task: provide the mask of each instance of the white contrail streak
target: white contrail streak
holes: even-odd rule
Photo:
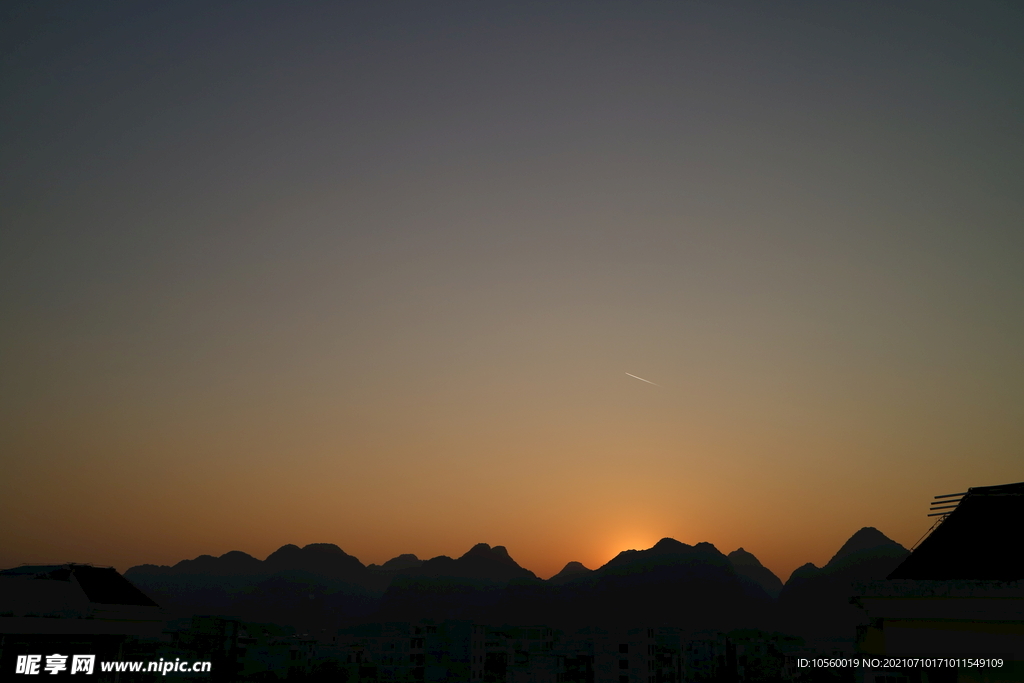
[[[655,383],[627,372],[625,373],[627,375],[634,378],[647,383],[651,384],[655,386],[660,386]]]

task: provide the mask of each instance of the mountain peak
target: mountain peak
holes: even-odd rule
[[[404,553],[385,562],[382,566],[386,568],[403,568],[409,566],[417,566],[423,563],[415,554]]]
[[[462,556],[459,559],[470,557],[490,557],[492,553],[491,547],[486,543],[478,543],[473,546]]]
[[[661,552],[679,552],[690,547],[686,544],[669,537],[665,537],[658,541],[652,548]]]
[[[863,527],[851,536],[825,566],[833,566],[851,556],[865,551],[874,550],[902,553],[908,552],[902,545],[889,538],[877,529],[873,527]]]
[[[392,573],[407,569],[419,567],[423,565],[424,561],[419,559],[415,554],[405,553],[388,560],[381,565],[374,564],[368,565],[368,569],[376,573]]]
[[[454,560],[444,556],[436,557],[422,563],[413,570],[416,575],[430,576],[460,577],[502,583],[507,583],[510,579],[525,578],[536,578],[533,573],[519,565],[509,555],[504,545],[492,547],[485,543],[478,543],[463,555]]]
[[[364,565],[356,558],[346,553],[337,545],[329,543],[313,543],[301,548],[293,544],[287,544],[268,556],[264,562],[264,566],[271,571],[289,571],[296,570],[333,575],[340,573],[347,574],[364,570]]]
[[[287,544],[282,546],[278,549],[269,555],[267,559],[272,556],[280,554],[283,555],[291,554],[297,551],[301,551],[300,547],[294,544]]]
[[[734,566],[763,567],[762,563],[752,554],[741,547],[736,550],[728,554],[727,556]]]
[[[751,580],[764,589],[767,594],[776,599],[783,589],[782,581],[772,572],[768,568],[764,567],[756,557],[742,548],[739,548],[726,556],[738,574]]]
[[[505,546],[496,546],[492,547],[485,543],[478,543],[458,559],[461,561],[477,561],[481,560],[491,563],[498,563],[519,568],[519,565],[510,556]]]
[[[821,568],[810,562],[809,562],[794,569],[786,583],[787,586],[792,583],[796,583],[817,575],[821,572]]]
[[[313,544],[308,544],[302,548],[302,551],[308,553],[314,553],[320,555],[348,555],[339,546],[329,543],[311,543]]]
[[[233,551],[229,551],[220,556],[220,560],[239,560],[246,561],[255,559],[250,555],[242,551],[234,550]]]
[[[549,582],[557,585],[567,582],[584,575],[589,574],[593,571],[585,566],[581,563],[576,561],[570,561],[564,566],[562,570],[548,579]]]

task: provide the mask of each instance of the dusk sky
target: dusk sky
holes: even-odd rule
[[[573,2],[5,3],[0,13],[0,566],[69,561],[128,567],[240,550],[261,558],[285,543],[331,542],[368,564],[406,553],[459,556],[477,542],[505,545],[518,563],[546,578],[572,559],[596,568],[625,548],[647,548],[663,537],[752,552],[783,579],[805,561],[822,565],[856,529],[871,525],[909,548],[928,528],[931,496],[1024,480],[1024,5],[976,0],[969,2]]]

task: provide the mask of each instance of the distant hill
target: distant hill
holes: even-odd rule
[[[671,625],[696,628],[775,628],[797,634],[852,633],[860,612],[848,604],[851,583],[885,577],[907,554],[907,550],[875,529],[865,527],[852,536],[822,569],[810,563],[794,571],[785,585],[753,555],[741,548],[726,556],[710,543],[686,544],[667,537],[648,549],[623,551],[603,566],[592,570],[575,561],[545,582],[515,561],[504,547],[479,543],[457,558],[440,556],[424,560],[408,553],[369,568],[334,544],[284,545],[262,561],[240,551],[182,561],[171,567],[143,565],[129,569],[124,575],[174,615],[213,614],[312,628],[326,628],[361,622],[439,618],[475,619],[492,623],[601,624],[621,623]]]
[[[147,593],[172,614],[187,616],[194,614],[216,614],[286,624],[332,624],[364,618],[374,611],[379,597],[386,587],[387,579],[372,572],[357,559],[335,545],[320,543],[299,547],[291,544],[283,546],[262,561],[240,551],[231,551],[219,557],[203,555],[191,560],[184,560],[172,566],[140,565],[127,570],[124,576]]]
[[[592,590],[582,595],[576,606],[584,614],[586,604],[593,605],[589,620],[599,624],[602,613],[615,621],[729,628],[744,626],[763,626],[771,619],[772,601],[769,595],[756,584],[738,573],[729,559],[710,543],[701,543],[691,546],[670,538],[664,538],[648,550],[625,550],[592,574]]]
[[[709,628],[714,627],[762,626],[771,622],[773,607],[771,599],[764,590],[735,571],[728,559],[711,544],[703,543],[691,546],[666,537],[650,549],[624,551],[600,568],[590,571],[581,565],[569,566],[546,582],[510,582],[492,617],[496,622],[562,624],[567,626],[584,625],[654,624]]]
[[[321,543],[304,546],[284,545],[262,561],[236,550],[217,557],[206,555],[177,563],[174,567],[147,565],[132,567],[124,576],[150,594],[170,612],[184,616],[202,612],[304,626],[350,623],[390,610],[394,615],[430,613],[466,613],[467,605],[492,604],[500,600],[496,592],[513,580],[540,581],[533,573],[517,564],[503,546],[476,545],[458,559],[441,556],[424,561],[411,554],[401,555],[379,566],[367,566],[335,545]]]
[[[534,573],[518,565],[509,555],[504,546],[491,547],[485,543],[478,543],[457,559],[441,556],[430,559],[417,566],[409,567],[400,571],[401,575],[412,577],[431,578],[457,578],[503,585],[512,579],[537,578]]]
[[[877,573],[880,567],[889,565],[895,560],[902,561],[910,552],[902,545],[890,539],[874,527],[864,527],[851,536],[825,566],[823,570],[839,573],[855,567],[854,573]]]
[[[385,562],[382,566],[374,564],[368,565],[369,570],[376,573],[388,574],[392,574],[402,570],[421,566],[424,561],[419,559],[415,554],[402,554]]]
[[[783,582],[770,570],[763,566],[754,555],[746,551],[741,547],[727,556],[737,573],[753,581],[765,591],[773,599],[778,597],[783,588]]]
[[[317,543],[300,547],[290,544],[283,546],[266,558],[264,565],[269,572],[294,571],[306,572],[319,576],[362,583],[368,581],[367,568],[356,558],[346,553],[334,544]]]
[[[368,568],[333,544],[285,545],[261,561],[237,550],[218,557],[203,556],[168,567],[144,565],[131,568],[124,575],[174,614],[220,614],[285,624],[324,627],[370,619],[469,618],[511,623],[614,622],[744,625],[764,623],[770,613],[771,594],[734,567],[734,563],[710,544],[687,545],[667,538],[649,549],[624,551],[596,571],[574,562],[546,582],[515,562],[504,546],[475,545],[459,558],[441,556],[425,560],[407,554]]]
[[[580,578],[589,574],[593,571],[585,566],[581,562],[569,561],[562,570],[548,579],[548,582],[553,585],[561,585]]]
[[[779,596],[779,605],[784,630],[794,634],[818,637],[852,637],[857,624],[862,618],[861,611],[849,604],[853,583],[883,579],[909,555],[909,551],[873,527],[864,527],[852,535],[834,555],[825,566],[820,568],[810,563],[801,566],[791,574]]]
[[[419,565],[399,570],[381,600],[379,617],[389,620],[404,620],[430,617],[441,618],[483,619],[493,615],[504,594],[504,589],[513,581],[540,583],[539,579],[530,571],[522,567],[511,558],[504,546],[492,547],[485,543],[478,543],[457,559],[444,556],[433,557]]]

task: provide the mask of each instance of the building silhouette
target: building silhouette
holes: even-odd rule
[[[971,673],[961,668],[961,680],[999,681],[1024,681],[1024,551],[1021,546],[1021,530],[1024,526],[1024,483],[972,488],[965,493],[937,496],[939,524],[885,580],[860,585],[853,602],[865,611],[869,623],[858,630],[857,647],[860,653],[876,655],[919,655],[948,657],[999,658],[1007,662],[1000,668]]]

